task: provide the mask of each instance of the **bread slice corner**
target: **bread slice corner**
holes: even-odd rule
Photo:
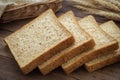
[[[73,57],[73,58],[62,65],[62,69],[68,74],[70,73],[76,69],[83,65],[87,62],[92,60],[98,57],[102,56],[106,54],[108,54],[108,52],[113,51],[117,49],[118,49],[118,44],[117,40],[113,38],[113,37],[109,35],[104,31],[100,28],[94,17],[91,15],[85,17],[81,19],[79,20],[81,21],[78,21],[81,28],[82,28],[91,35],[94,40],[96,44],[94,47],[94,48],[91,49],[82,53],[77,56]]]
[[[49,9],[40,15],[40,16],[33,20],[29,23],[24,26],[20,29],[13,33],[7,37],[5,38],[5,42],[6,42],[10,50],[13,55],[19,66],[25,75],[26,74],[30,72],[34,69],[40,64],[41,64],[50,58],[57,53],[73,44],[74,42],[74,38],[70,32],[60,23],[54,13],[51,9]]]
[[[109,54],[103,56],[95,59],[86,63],[85,65],[85,69],[86,67],[87,71],[92,72],[99,69],[109,65],[117,62],[120,61],[120,29],[113,21],[110,21],[106,22],[100,25],[101,28],[107,33],[113,37],[118,41],[119,45],[119,49],[117,49],[117,50],[113,52],[109,52]]]
[[[60,66],[67,61],[77,55],[84,51],[92,48],[95,44],[95,43],[91,36],[80,27],[75,17],[73,12],[71,11],[69,11],[67,12],[61,16],[60,15],[59,20],[64,27],[71,32],[73,36],[75,39],[75,43],[71,46],[67,48],[59,53],[58,53],[50,59],[45,62],[39,66],[39,69],[42,73],[43,74],[45,75],[49,73],[53,70]]]

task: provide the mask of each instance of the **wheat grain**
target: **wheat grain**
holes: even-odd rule
[[[115,5],[108,1],[102,0],[93,0],[94,2],[95,3],[104,7],[104,8],[108,8],[107,9],[119,12],[120,11],[119,7]]]
[[[93,1],[91,0],[70,0],[71,4],[74,5],[80,5],[93,8],[97,8],[93,3]]]
[[[115,5],[119,7],[120,10],[120,1],[116,0],[106,0],[104,1],[109,1],[110,3]]]
[[[89,12],[88,13],[102,16],[106,17],[106,18],[115,20],[120,21],[120,15],[119,14],[108,11],[105,11],[91,8],[83,6],[77,5],[72,6],[82,10]]]

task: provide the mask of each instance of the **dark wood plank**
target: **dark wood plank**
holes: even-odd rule
[[[13,58],[13,57],[8,47],[9,46],[5,46],[1,48],[0,49],[0,56],[9,57],[9,58]]]
[[[28,75],[24,75],[19,68],[10,51],[6,44],[5,44],[3,40],[4,38],[20,28],[27,23],[33,19],[27,19],[25,20],[21,20],[15,21],[8,23],[4,24],[0,24],[0,80],[42,80],[40,79],[45,80],[120,80],[120,63],[117,63],[106,67],[92,73],[89,73],[82,67],[78,69],[69,75],[66,75],[62,69],[60,68],[56,69],[46,76],[44,76],[40,73],[38,69],[36,69],[29,74]],[[82,18],[90,14],[88,14],[80,10],[74,8],[70,6],[68,2],[64,1],[63,6],[63,7],[60,11],[55,14],[58,16],[59,16],[68,11],[71,10],[74,12],[77,18]],[[98,22],[102,23],[108,21],[110,21],[109,20],[103,17],[98,16],[94,15],[93,15],[96,19]],[[120,26],[120,22],[115,21],[118,26]]]
[[[116,78],[116,80],[120,80],[120,64],[118,63],[114,64],[113,64],[105,67],[97,71],[99,73],[104,74],[111,77]]]
[[[7,46],[5,42],[4,43],[4,38],[12,33],[12,32],[1,29],[0,30],[0,55],[8,57],[13,58],[13,57],[10,52],[10,51]]]
[[[12,32],[7,30],[1,29],[0,30],[0,38],[3,39],[7,36],[11,34]]]
[[[83,67],[78,69],[71,74],[69,76],[82,80],[120,80],[120,64],[118,63],[119,64],[114,64],[114,67],[113,65],[111,66],[106,67],[97,71],[90,73],[89,74],[86,70],[85,71]],[[111,72],[109,68],[113,69],[112,70]],[[115,69],[118,71],[113,70]]]
[[[46,76],[44,76],[40,73],[38,69],[35,69],[34,71],[27,75],[24,75],[19,68],[15,60],[14,59],[1,56],[0,57],[0,66],[1,64],[0,69],[0,80],[42,80],[40,79],[45,80],[68,80],[66,79],[71,80],[75,80],[75,79],[70,77],[58,75],[58,73],[54,73],[54,72],[51,73]]]
[[[12,32],[16,31],[17,30],[22,27],[22,26],[26,24],[32,20],[34,19],[27,19],[23,20],[20,20],[7,23],[2,24],[4,23],[0,23],[0,29],[6,30]]]
[[[6,45],[3,40],[3,38],[0,38],[0,48],[4,47]]]

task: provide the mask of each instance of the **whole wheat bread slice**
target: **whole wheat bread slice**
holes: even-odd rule
[[[94,40],[96,44],[94,48],[88,51],[84,52],[83,53],[78,55],[79,56],[76,56],[70,60],[66,62],[66,63],[62,65],[63,70],[68,74],[72,72],[73,71],[87,62],[96,58],[103,55],[107,54],[107,52],[116,50],[117,48],[118,50],[118,43],[114,38],[110,36],[101,29],[97,23],[93,16],[88,16],[84,18],[79,21],[79,25],[87,32],[91,35]]]
[[[74,39],[71,33],[60,23],[55,15],[51,9],[49,9],[38,17],[17,31],[5,38],[5,40],[9,47],[19,66],[25,74],[29,73],[31,71],[35,68],[40,64],[47,60],[57,53],[58,52],[64,49],[73,44],[74,40]]]
[[[106,66],[117,62],[120,61],[120,30],[116,24],[112,21],[109,21],[105,23],[100,25],[101,28],[107,33],[113,37],[118,41],[119,45],[119,49],[113,52],[111,52],[111,53],[106,55],[93,60],[85,64],[86,69],[90,72],[94,71]]]
[[[90,35],[85,32],[79,25],[76,19],[75,18],[75,17],[72,11],[68,11],[68,12],[59,17],[60,22],[72,33],[75,39],[75,43],[73,45],[62,51],[56,55],[54,56],[46,62],[45,62],[41,65],[39,67],[40,70],[44,75],[47,74],[56,68],[60,66],[68,60],[79,54],[85,50],[87,50],[93,47],[95,44],[93,40],[90,36]]]

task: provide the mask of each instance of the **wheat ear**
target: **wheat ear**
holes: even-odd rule
[[[77,5],[72,6],[82,10],[89,12],[88,13],[102,16],[106,17],[106,18],[115,20],[120,21],[120,15],[119,14],[108,11],[105,11],[91,8],[83,6]]]
[[[104,1],[108,1],[113,4],[119,7],[120,10],[120,2],[117,0],[106,0]]]
[[[70,0],[71,4],[74,5],[80,5],[93,8],[97,8],[93,3],[93,1],[91,0]]]
[[[120,11],[119,7],[115,5],[108,1],[102,0],[93,0],[94,2],[95,3],[99,5],[103,6],[103,7],[108,9],[111,10],[118,12],[120,12]]]

